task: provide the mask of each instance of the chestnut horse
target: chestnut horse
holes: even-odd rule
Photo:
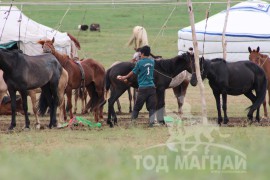
[[[249,54],[250,52],[249,59],[249,60],[257,64],[264,70],[268,83],[267,87],[268,91],[269,100],[268,101],[269,106],[270,104],[270,60],[269,56],[262,54],[258,51],[260,51],[260,47],[258,46],[256,50],[254,48],[252,51],[250,47],[248,47]],[[263,103],[264,111],[264,116],[267,117],[268,117],[266,101],[266,98]]]
[[[63,68],[67,70],[69,76],[68,83],[66,90],[67,98],[67,104],[70,114],[70,118],[73,118],[72,105],[72,90],[77,89],[81,87],[86,88],[90,97],[90,99],[87,104],[85,110],[91,109],[89,110],[94,113],[95,121],[97,122],[101,119],[103,119],[103,106],[105,102],[105,90],[104,86],[105,82],[105,69],[102,64],[92,59],[86,59],[79,61],[75,62],[67,55],[58,53],[53,45],[54,41],[54,37],[52,40],[42,40],[38,42],[42,45],[43,51],[46,53],[52,53],[57,59],[63,67]]]

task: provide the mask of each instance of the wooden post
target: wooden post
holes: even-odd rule
[[[198,82],[200,90],[201,99],[202,105],[202,117],[203,123],[205,126],[208,122],[207,120],[207,116],[206,103],[204,93],[204,85],[202,81],[200,69],[199,60],[198,45],[197,41],[195,28],[194,21],[194,15],[193,11],[192,2],[191,0],[187,0],[188,9],[189,13],[191,27],[194,50],[195,63],[196,75]]]
[[[226,47],[227,45],[225,36],[227,24],[229,14],[230,4],[230,0],[228,0],[227,3],[227,8],[224,24],[222,36],[222,40],[223,54],[223,59],[225,59],[226,61],[227,56],[226,58],[227,52]]]

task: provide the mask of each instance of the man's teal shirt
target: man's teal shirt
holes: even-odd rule
[[[138,61],[132,71],[133,71],[133,73],[137,75],[138,82],[139,86],[139,88],[142,87],[155,87],[154,80],[154,69],[155,61],[151,59],[147,58],[143,58]]]

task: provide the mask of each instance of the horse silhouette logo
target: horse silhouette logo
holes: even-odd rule
[[[220,137],[225,138],[229,137],[229,135],[227,134],[222,134],[219,129],[219,126],[213,124],[209,124],[205,125],[199,123],[195,121],[186,123],[182,121],[179,119],[174,119],[174,120],[168,127],[169,132],[170,136],[166,143],[167,147],[172,151],[175,152],[179,152],[179,149],[175,146],[179,144],[181,148],[180,148],[182,152],[186,152],[188,156],[189,154],[190,156],[193,152],[197,151],[197,148],[201,145],[205,145],[205,154],[209,154],[209,148],[214,142],[214,138],[212,134],[217,132]],[[203,139],[207,139],[204,142]]]

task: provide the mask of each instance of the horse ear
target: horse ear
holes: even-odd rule
[[[258,53],[260,51],[260,47],[258,45],[257,50]]]
[[[249,46],[248,49],[249,53],[251,53],[251,48]]]
[[[43,45],[44,45],[45,41],[44,40],[40,40],[36,43]]]

